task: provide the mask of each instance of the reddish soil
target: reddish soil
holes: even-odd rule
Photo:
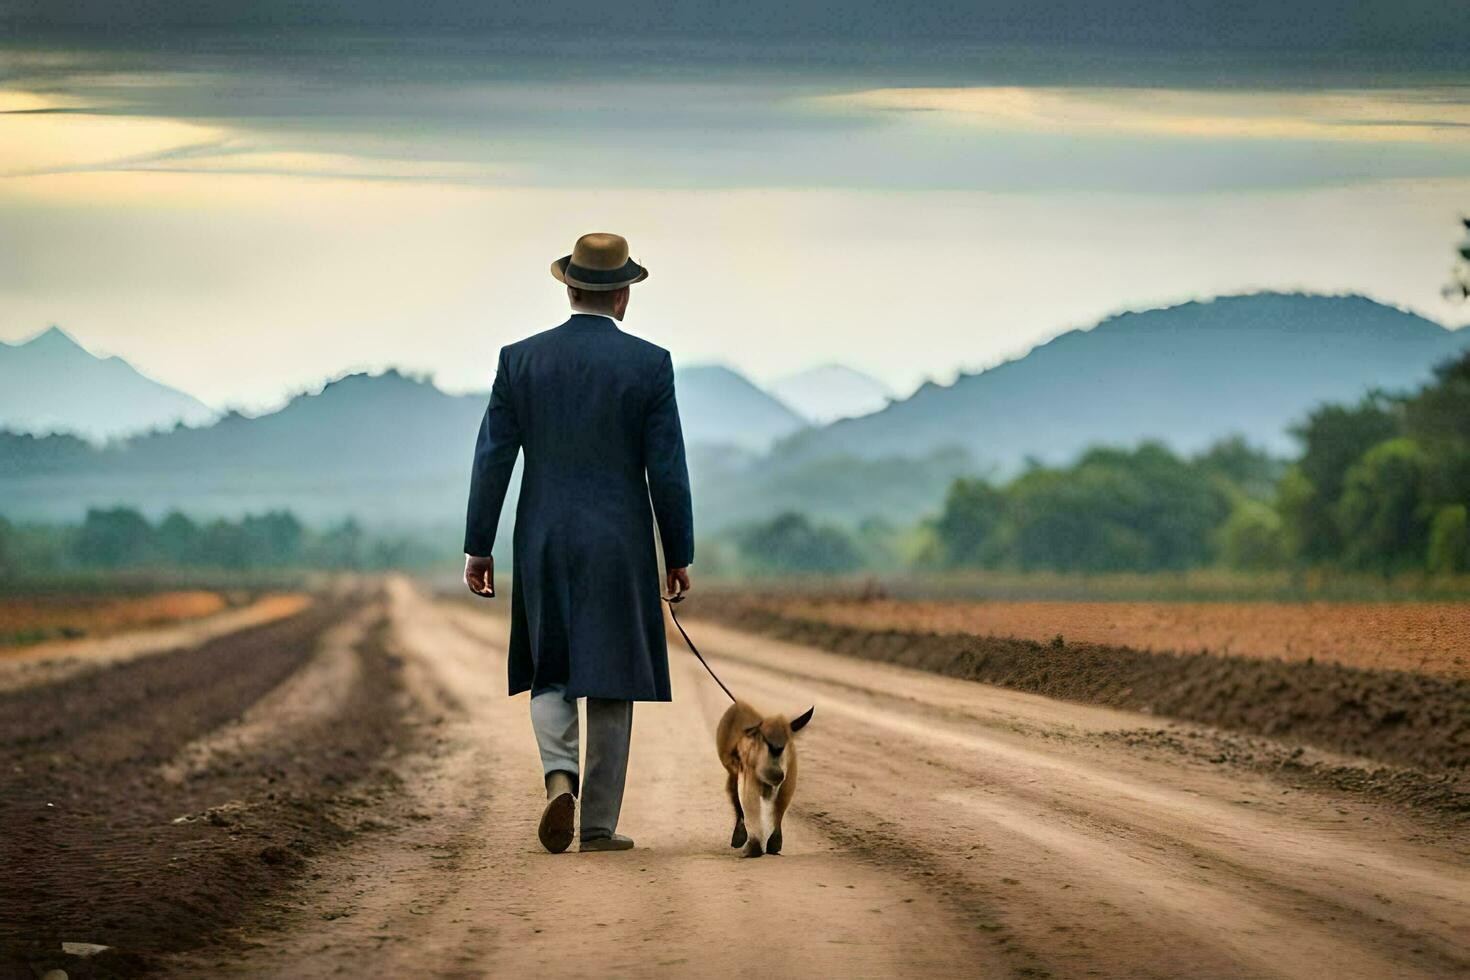
[[[762,599],[761,606],[784,617],[865,629],[1015,638],[1048,642],[1060,634],[1066,641],[1160,652],[1207,653],[1297,661],[1315,660],[1362,668],[1412,671],[1470,680],[1470,602],[1378,603],[964,601],[859,600],[805,598]]]
[[[802,603],[708,594],[690,601],[691,612],[743,629],[852,656],[889,662],[1058,698],[1122,708],[1191,721],[1434,772],[1464,773],[1470,766],[1470,680],[1389,670],[1366,670],[1313,660],[1287,661],[1199,653],[1179,654],[1084,642],[1056,636],[1049,642],[984,634],[867,627],[832,621],[840,617],[805,618]],[[850,604],[850,620],[912,622],[918,614],[883,616],[895,603]],[[1452,805],[1470,809],[1463,785]]]
[[[0,599],[0,645],[35,643],[51,639],[111,634],[119,631],[212,615],[226,608],[229,603],[219,593],[195,590],[164,592],[139,596],[90,598],[77,596]]]

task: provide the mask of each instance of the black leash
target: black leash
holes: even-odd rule
[[[735,697],[706,661],[679,621],[674,607],[684,599],[684,594],[680,592],[670,596],[662,596],[663,600],[668,604],[671,617],[687,645],[699,661],[732,702],[736,701]]]

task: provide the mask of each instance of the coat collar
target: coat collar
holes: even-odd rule
[[[607,315],[579,312],[574,311],[565,325],[573,327],[596,329],[618,329],[616,320]]]

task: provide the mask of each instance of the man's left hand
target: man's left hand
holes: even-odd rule
[[[469,589],[476,594],[485,597],[491,598],[495,597],[495,593],[493,581],[494,571],[493,557],[482,557],[466,555],[466,560],[464,574],[464,580]]]

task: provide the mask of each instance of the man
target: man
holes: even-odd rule
[[[649,273],[629,257],[628,242],[618,235],[597,233],[581,236],[571,254],[552,263],[551,275],[566,286],[573,313],[564,324],[503,348],[474,456],[467,520],[465,582],[477,594],[494,597],[492,549],[503,502],[519,450],[526,457],[514,532],[509,694],[531,691],[531,717],[541,755],[548,799],[537,833],[545,849],[558,854],[571,844],[577,795],[581,798],[581,851],[629,850],[634,841],[616,833],[627,766],[633,702],[671,699],[653,524],[656,516],[670,593],[688,590],[693,551],[693,526],[687,469],[669,352],[619,330],[633,285]],[[585,776],[580,775],[577,701],[586,698],[587,760]]]

